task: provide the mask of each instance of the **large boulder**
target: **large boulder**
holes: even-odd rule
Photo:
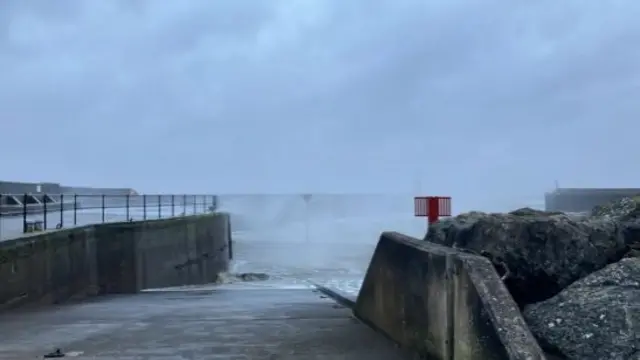
[[[543,302],[527,306],[524,311],[524,315],[534,335],[539,339],[541,346],[550,352],[572,360],[636,360],[640,359],[640,258],[629,258],[622,260],[573,283],[557,295]]]
[[[608,203],[594,207],[591,212],[591,216],[606,217],[618,220],[619,221],[633,221],[640,218],[640,196],[635,196],[631,197],[626,197],[612,201]]]
[[[625,240],[629,249],[625,257],[640,257],[640,196],[629,197],[622,198],[600,206],[596,206],[591,212],[591,216],[603,218],[612,219],[620,223],[624,233]]]
[[[473,212],[441,220],[430,227],[424,240],[447,246],[462,249],[485,256],[491,260],[503,278],[515,301],[521,306],[545,300],[550,298],[575,281],[620,259],[629,251],[625,239],[625,229],[617,220],[607,217],[579,216],[571,216],[560,213],[545,212],[531,209],[520,209],[510,213],[491,213]]]

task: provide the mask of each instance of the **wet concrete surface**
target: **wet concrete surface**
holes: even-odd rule
[[[409,358],[382,336],[352,318],[350,310],[338,305],[332,300],[303,286],[285,288],[265,283],[253,285],[246,283],[224,285],[212,288],[197,288],[147,292],[136,295],[102,298],[79,304],[71,304],[39,310],[24,311],[0,316],[0,358],[10,360],[42,358],[44,354],[59,348],[76,359],[203,359],[324,359],[383,360]]]
[[[235,258],[232,273],[254,272],[267,274],[270,280],[259,282],[241,282],[229,275],[227,284],[151,290],[137,295],[101,298],[87,302],[0,315],[0,359],[35,359],[58,348],[79,359],[355,359],[409,359],[388,340],[352,318],[351,311],[311,289],[310,283],[316,283],[353,297],[357,295],[381,230],[394,229],[419,232],[421,224],[410,221],[403,227],[401,222],[389,217],[383,219],[354,219],[312,224],[296,223],[271,229],[263,228],[233,232]]]

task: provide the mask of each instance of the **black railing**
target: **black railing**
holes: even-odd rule
[[[78,194],[0,194],[0,240],[19,235],[19,234],[50,229],[118,221],[131,221],[157,219],[198,214],[212,212],[217,209],[217,197],[213,195],[114,195],[98,194],[94,195]]]

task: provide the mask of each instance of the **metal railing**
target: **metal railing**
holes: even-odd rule
[[[116,195],[98,194],[94,195],[80,194],[0,194],[0,240],[26,233],[43,230],[110,222],[147,220],[199,214],[215,211],[217,207],[217,197],[213,195]]]

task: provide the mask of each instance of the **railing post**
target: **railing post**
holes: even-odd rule
[[[73,208],[73,220],[74,226],[77,226],[77,214],[78,204],[77,199],[78,201],[78,197],[77,193],[74,193]]]
[[[231,260],[233,259],[233,240],[230,226],[228,226],[227,229],[228,246],[229,254],[228,252],[229,260]]]
[[[105,199],[106,195],[104,194],[102,194],[101,197],[101,213],[102,223],[106,222],[105,221]]]
[[[48,209],[47,208],[46,194],[44,194],[43,197],[43,202],[44,200],[43,207],[43,213],[44,211],[43,218],[43,229],[46,230],[47,228]]]
[[[24,193],[23,198],[23,215],[23,233],[26,233],[27,231],[27,202],[28,194],[26,193]]]
[[[130,194],[127,194],[126,197],[126,206],[125,204],[126,210],[126,221],[129,221],[130,219]]]
[[[147,216],[147,212],[146,210],[147,206],[146,198],[146,194],[143,194],[143,220],[145,220],[146,222]]]
[[[59,227],[62,228],[63,228],[64,224],[64,194],[61,193],[60,196],[60,222]]]
[[[187,207],[187,196],[185,193],[183,196],[183,215],[186,215]]]
[[[193,195],[193,214],[196,214],[197,212],[197,196],[195,195]]]
[[[161,199],[162,201],[162,195],[158,195],[158,219],[161,219],[162,215],[161,209],[162,205]]]
[[[171,217],[175,217],[175,196],[173,193],[171,196]]]
[[[3,200],[2,202],[3,196],[4,195],[0,194],[0,241],[2,238],[2,208]]]

